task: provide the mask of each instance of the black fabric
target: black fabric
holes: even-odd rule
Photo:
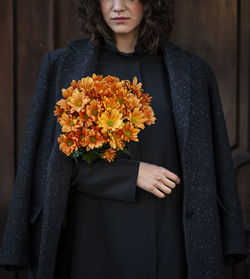
[[[223,257],[230,256],[233,262],[247,260],[248,256],[247,238],[245,233],[238,189],[233,164],[221,99],[214,71],[204,59],[172,42],[164,39],[163,46],[165,64],[169,75],[170,90],[182,168],[184,189],[183,198],[183,222],[189,279],[225,279]],[[57,248],[67,201],[74,161],[61,152],[57,139],[61,133],[61,127],[53,113],[55,102],[61,99],[61,89],[68,87],[73,79],[77,80],[96,71],[96,65],[99,60],[99,47],[91,43],[88,38],[82,38],[78,40],[68,42],[67,46],[48,52],[43,58],[31,108],[29,115],[16,175],[8,216],[4,230],[0,250],[0,267],[13,270],[28,269],[31,279],[53,279]],[[141,221],[148,219],[148,228],[154,228],[156,223],[151,210],[143,212]],[[143,227],[143,234],[152,239],[155,231]],[[133,236],[137,236],[137,230],[133,227]],[[155,253],[150,253],[152,259]]]
[[[134,76],[138,77],[138,82],[142,82],[145,92],[153,96],[151,105],[155,113],[156,123],[150,126],[145,125],[145,129],[138,134],[139,142],[130,141],[128,147],[132,155],[132,159],[120,158],[111,163],[101,160],[91,165],[83,161],[74,169],[69,204],[67,228],[62,230],[57,256],[57,263],[55,273],[55,278],[85,279],[116,278],[133,279],[137,278],[152,279],[186,279],[186,261],[182,217],[183,184],[176,185],[171,194],[162,199],[136,186],[139,164],[142,161],[162,166],[177,174],[182,179],[182,175],[171,103],[170,92],[167,74],[160,47],[157,54],[153,55],[146,51],[127,53],[120,52],[112,41],[105,39],[100,55],[97,74],[114,75],[122,79],[128,79],[132,82]]]

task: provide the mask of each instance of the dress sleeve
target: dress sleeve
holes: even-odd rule
[[[213,134],[213,139],[217,190],[217,194],[225,209],[225,213],[220,215],[224,260],[228,264],[234,264],[247,258],[248,252],[246,235],[244,230],[244,226],[239,195],[233,164],[225,120],[221,100],[215,75],[211,67],[209,67],[210,71],[210,81],[209,96],[210,100]]]
[[[109,163],[108,161],[101,159],[91,163],[87,163],[87,162],[83,160],[79,160],[72,173],[72,180],[71,186],[78,190],[88,194],[96,196],[102,198],[112,199],[136,203],[136,186],[139,168],[140,161],[129,158],[124,157],[120,157]]]

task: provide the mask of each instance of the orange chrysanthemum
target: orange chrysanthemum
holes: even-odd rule
[[[55,106],[55,108],[54,115],[58,117],[59,118],[60,118],[64,111],[64,110],[59,107],[60,106]]]
[[[151,104],[152,96],[148,96],[150,95],[146,93],[143,93],[140,98],[140,101],[142,105],[147,105],[147,106]]]
[[[78,112],[84,109],[85,105],[89,103],[90,101],[90,100],[87,95],[82,92],[78,92],[80,91],[77,89],[76,89],[73,94],[73,95],[68,98],[68,103],[71,108],[71,113],[76,112],[74,111]]]
[[[91,118],[94,121],[96,121],[102,110],[102,108],[101,103],[97,100],[95,99],[94,98],[86,108],[86,112],[87,116]]]
[[[74,88],[70,87],[67,89],[63,88],[62,90],[62,94],[65,99],[66,99],[71,96],[72,96],[73,93],[73,89]]]
[[[78,129],[78,130],[74,132],[74,139],[77,143],[77,146],[79,147],[86,146],[84,145],[85,141],[85,136],[84,129]]]
[[[106,82],[110,84],[112,85],[110,86],[116,86],[119,82],[119,78],[112,76],[109,75],[105,77],[104,80]]]
[[[140,129],[134,127],[134,126],[131,122],[127,121],[124,126],[123,129],[123,137],[122,137],[125,141],[129,141],[128,142],[132,140],[135,141],[139,141],[137,135],[138,137],[138,134],[140,130]]]
[[[126,100],[127,100],[127,106],[129,110],[134,110],[132,109],[137,108],[139,109],[143,106],[142,105],[140,101],[141,100],[137,98],[134,94],[130,93],[129,95],[128,93],[128,96]]]
[[[104,150],[106,151],[102,154],[102,158],[105,159],[107,159],[108,162],[112,162],[114,159],[116,155],[116,151],[114,149],[110,148],[108,149]]]
[[[103,75],[96,75],[95,72],[92,76],[93,81],[97,81],[95,80],[102,81],[103,79]]]
[[[84,145],[86,145],[86,150],[89,151],[91,149],[98,148],[102,147],[102,146],[105,142],[104,138],[103,137],[100,132],[96,129],[91,129],[93,130],[87,129],[85,129],[85,132]]]
[[[59,144],[60,142],[59,149],[63,151],[68,157],[73,151],[78,149],[76,140],[73,133],[68,133],[70,134],[61,134],[59,138],[58,139]]]
[[[73,80],[68,88],[63,88],[62,91],[63,98],[56,103],[54,114],[62,127],[62,133],[58,139],[60,145],[60,149],[68,156],[72,154],[73,158],[80,156],[83,152],[87,152],[93,149],[106,148],[106,150],[99,151],[99,158],[107,159],[110,163],[116,155],[116,150],[123,150],[127,142],[132,141],[138,141],[138,134],[140,130],[145,128],[144,124],[150,125],[155,123],[154,110],[150,107],[151,99],[150,95],[143,92],[142,83],[138,83],[137,78],[134,76],[132,83],[128,80],[121,80],[118,78],[110,75],[106,76],[93,74],[92,77],[85,77],[77,81]],[[93,160],[98,153],[92,151],[89,156],[83,157],[89,162],[91,155]]]
[[[85,77],[87,78],[82,78],[82,79],[78,81],[77,86],[77,88],[81,91],[82,91],[87,94],[92,90],[94,83],[93,79],[90,77]]]
[[[122,128],[123,124],[122,118],[122,114],[116,109],[114,109],[110,112],[106,111],[102,113],[97,122],[98,122],[99,127],[103,128],[102,129],[102,133],[106,133],[109,130],[114,131],[114,130]]]
[[[110,145],[113,149],[119,149],[117,150],[123,149],[124,145],[125,147],[125,142],[123,140],[123,130],[121,129],[119,129],[113,132],[109,131],[111,132],[108,133],[109,137],[108,141]]]
[[[119,100],[119,101],[122,105],[123,102],[123,99],[127,97],[128,93],[128,92],[127,88],[122,87],[118,89],[115,91],[115,94]]]
[[[94,122],[92,118],[91,118],[87,115],[86,111],[82,112],[79,112],[79,114],[78,119],[84,123],[84,127],[88,128],[89,127],[92,125],[93,125]]]
[[[97,80],[94,84],[93,88],[95,92],[99,94],[100,95],[103,93],[105,88],[105,84],[101,81]]]
[[[63,110],[67,112],[68,111],[70,111],[70,107],[67,102],[67,100],[63,99],[60,100],[56,103],[57,105],[58,106]]]
[[[137,127],[144,129],[145,127],[143,123],[145,123],[146,120],[147,122],[147,118],[146,118],[144,113],[137,108],[135,108],[132,112],[130,111],[128,112],[127,119]]]
[[[75,118],[71,115],[69,115],[65,113],[64,112],[59,120],[60,125],[61,123],[62,128],[62,132],[66,132],[76,131],[82,126],[82,122],[78,119],[80,118]]]
[[[147,119],[147,121],[145,123],[148,125],[155,124],[156,117],[154,117],[154,113],[153,109],[149,106],[146,106],[142,108],[142,110],[145,115]]]
[[[120,104],[117,98],[111,97],[113,98],[108,98],[105,96],[104,95],[103,101],[103,105],[107,111],[112,111],[114,109],[118,109],[120,106]]]
[[[127,84],[127,85],[130,90],[134,93],[135,93],[138,98],[140,98],[143,91],[142,87],[141,89],[142,83],[137,83],[137,78],[136,76],[133,78],[132,85],[128,79]]]

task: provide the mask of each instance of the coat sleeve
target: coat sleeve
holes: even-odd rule
[[[6,270],[16,272],[28,268],[30,263],[29,244],[30,234],[29,225],[31,193],[33,168],[35,160],[35,156],[39,141],[39,137],[42,127],[44,113],[46,108],[46,104],[49,88],[49,53],[44,55],[40,68],[40,73],[36,85],[31,107],[26,124],[26,128],[24,136],[20,155],[18,163],[14,186],[8,214],[0,250],[0,266]]]
[[[140,161],[129,158],[124,156],[116,159],[110,163],[105,160],[101,159],[89,164],[85,161],[82,160],[78,162],[72,174],[72,182],[71,186],[76,188],[78,190],[88,194],[103,198],[112,199],[136,203],[136,185],[138,174]]]
[[[225,208],[225,213],[220,213],[221,227],[221,231],[223,246],[224,260],[226,264],[232,265],[247,258],[248,252],[246,235],[244,230],[244,226],[239,196],[233,164],[226,125],[221,100],[219,93],[217,81],[214,72],[209,65],[210,78],[209,99],[210,97],[212,124],[215,164],[217,187],[217,192],[218,196]]]

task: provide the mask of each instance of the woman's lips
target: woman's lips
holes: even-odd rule
[[[121,17],[119,18],[112,18],[113,21],[120,22],[124,22],[128,20],[129,20],[129,18]]]

